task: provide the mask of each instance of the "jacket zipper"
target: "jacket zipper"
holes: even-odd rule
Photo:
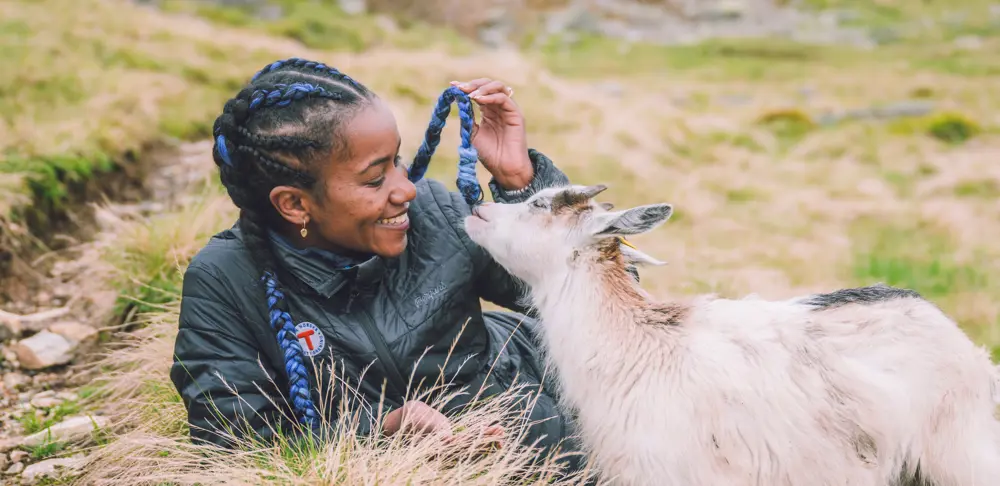
[[[366,310],[362,309],[359,313],[361,317],[361,322],[362,326],[369,338],[374,344],[376,354],[381,362],[384,363],[384,368],[387,376],[402,397],[406,397],[406,382],[400,372],[397,364],[390,352],[382,334],[376,328],[374,321]],[[349,312],[352,303],[358,292],[353,288],[346,307]]]

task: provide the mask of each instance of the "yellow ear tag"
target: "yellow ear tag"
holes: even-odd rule
[[[621,244],[623,244],[633,249],[638,250],[638,248],[626,240],[624,237],[619,236],[617,237]]]

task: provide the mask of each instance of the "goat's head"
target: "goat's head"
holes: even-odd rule
[[[540,191],[524,202],[515,204],[485,204],[478,206],[465,222],[466,231],[474,242],[483,247],[506,269],[529,284],[537,283],[542,276],[576,261],[600,259],[612,247],[621,253],[624,262],[639,265],[658,265],[662,263],[629,245],[620,245],[617,238],[648,232],[666,221],[673,212],[670,204],[652,204],[614,212],[611,204],[593,201],[595,196],[608,188],[603,185],[550,188]]]

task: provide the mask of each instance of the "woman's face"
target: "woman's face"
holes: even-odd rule
[[[342,128],[347,147],[332,156],[330,161],[321,170],[315,193],[323,198],[308,207],[310,233],[318,232],[323,241],[315,242],[322,246],[374,254],[389,258],[400,255],[406,247],[409,222],[407,211],[409,203],[416,195],[415,186],[408,179],[399,158],[400,138],[395,119],[389,107],[376,98],[348,120]]]

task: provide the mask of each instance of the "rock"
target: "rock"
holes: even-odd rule
[[[19,337],[22,331],[21,326],[19,321],[14,319],[0,319],[0,342],[5,342]]]
[[[260,6],[257,10],[256,13],[257,18],[263,21],[267,22],[280,20],[284,15],[284,9],[279,5],[273,5],[269,4]],[[159,212],[157,211],[148,211],[151,212]]]
[[[384,14],[381,14],[376,16],[374,20],[377,27],[381,30],[387,33],[395,33],[399,31],[399,27],[394,19]]]
[[[689,14],[692,19],[700,21],[725,21],[738,20],[746,15],[750,7],[748,0],[718,0],[705,2],[694,11]]]
[[[75,345],[89,345],[96,342],[98,333],[95,328],[77,322],[69,321],[55,323],[51,325],[48,330],[65,338]]]
[[[1,455],[12,449],[17,448],[19,441],[13,438],[8,438],[0,440],[0,455]]]
[[[3,380],[4,386],[8,392],[16,392],[16,391],[31,381],[27,376],[17,372],[11,372],[3,375]]]
[[[12,347],[9,347],[0,345],[0,354],[2,354],[3,361],[7,362],[7,368],[14,369],[18,368],[20,364],[18,359],[16,353]]]
[[[596,87],[598,90],[612,96],[617,97],[621,97],[624,93],[624,88],[621,84],[614,82],[602,82],[604,83],[599,83]]]
[[[72,360],[76,346],[61,335],[46,331],[42,331],[26,339],[20,341],[15,348],[18,360],[23,368],[37,370],[68,363]]]
[[[338,0],[339,8],[345,13],[349,15],[357,15],[365,13],[367,10],[367,2],[364,0]]]
[[[983,41],[981,37],[972,35],[960,37],[954,40],[954,44],[957,48],[965,50],[977,50],[981,49],[983,45]]]
[[[16,475],[21,473],[25,468],[24,463],[18,462],[10,466],[5,472],[6,475]]]
[[[9,465],[9,461],[6,455],[7,454],[0,453],[0,471],[6,470],[6,469]]]
[[[10,453],[10,462],[16,463],[18,462],[22,462],[27,459],[30,455],[28,452],[19,450],[18,451],[14,451]]]
[[[87,311],[96,322],[102,322],[113,314],[115,305],[119,297],[118,292],[113,290],[94,292],[87,296],[88,303],[88,307]]]
[[[30,403],[33,407],[46,409],[55,407],[64,401],[54,396],[41,396],[37,395],[31,399]]]
[[[935,108],[935,103],[924,101],[903,101],[901,102],[892,103],[871,110],[872,115],[876,118],[885,119],[893,119],[905,117],[910,117],[923,116],[932,112]]]
[[[46,477],[55,478],[68,471],[74,471],[79,469],[85,464],[86,460],[85,456],[79,454],[74,456],[65,458],[58,458],[46,460],[33,464],[24,469],[22,473],[22,481],[32,483],[37,480]]]
[[[108,423],[108,419],[101,416],[74,416],[39,432],[23,438],[20,444],[24,447],[36,447],[49,441],[72,442],[85,440],[98,428],[104,428]]]

